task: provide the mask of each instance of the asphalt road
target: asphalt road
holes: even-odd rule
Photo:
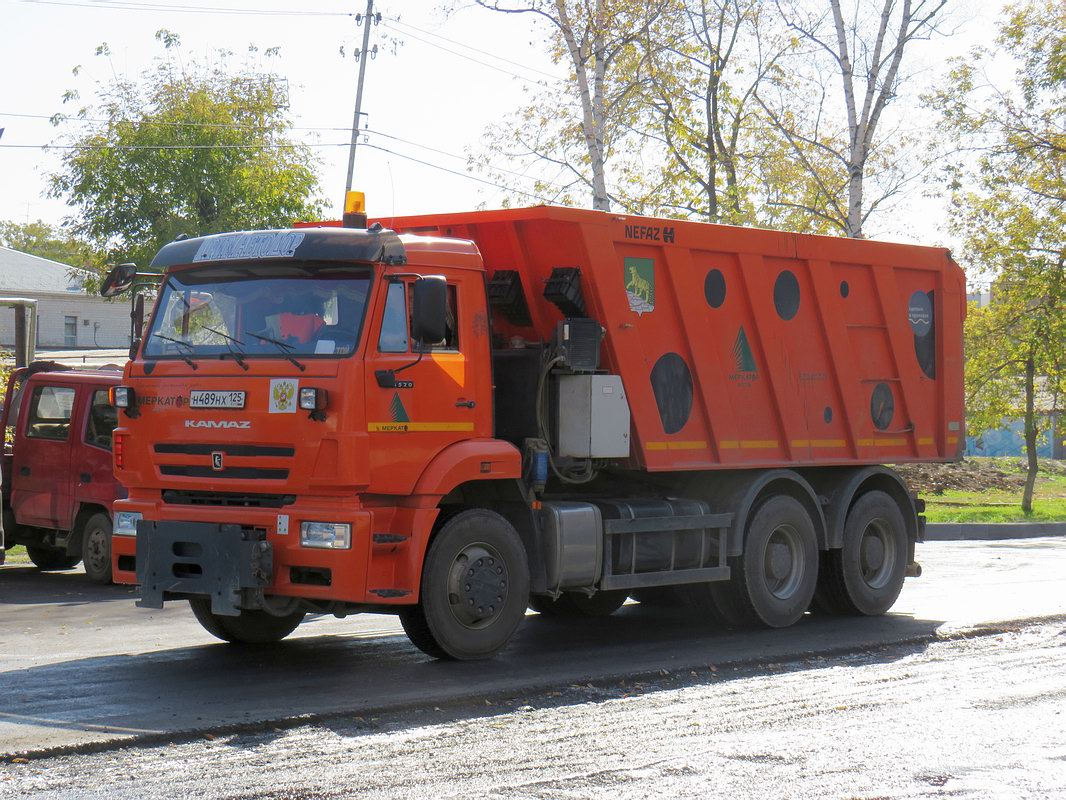
[[[354,793],[558,797],[569,784],[576,796],[646,796],[663,780],[677,796],[696,795],[711,785],[747,797],[773,786],[777,795],[809,796],[832,784],[849,796],[925,796],[939,793],[962,772],[976,796],[1003,796],[991,781],[1001,774],[1015,796],[1066,793],[1066,635],[1066,539],[1034,539],[1010,542],[938,542],[920,548],[924,577],[909,581],[893,613],[878,619],[810,618],[786,631],[724,631],[678,613],[628,606],[610,619],[584,623],[529,617],[513,646],[495,661],[472,664],[434,663],[411,646],[390,617],[314,618],[281,646],[252,650],[213,643],[181,604],[156,613],[135,608],[128,589],[91,587],[78,573],[43,575],[28,567],[0,567],[0,753],[29,752],[32,761],[0,766],[0,795],[103,793],[118,796],[344,796]],[[51,748],[72,752],[111,748],[125,739],[179,744],[39,760]],[[428,746],[442,752],[439,770],[435,758],[408,769]],[[867,776],[867,761],[889,781]],[[512,753],[497,770],[502,746]],[[883,746],[882,723],[892,731]]]

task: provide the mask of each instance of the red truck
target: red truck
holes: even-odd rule
[[[164,274],[151,320],[116,390],[115,466],[130,496],[116,503],[116,580],[141,583],[141,607],[185,598],[206,630],[230,642],[281,640],[309,613],[397,613],[413,644],[437,658],[490,657],[508,643],[530,604],[547,613],[610,613],[630,596],[651,600],[671,591],[736,624],[792,625],[813,605],[838,614],[880,615],[894,603],[906,576],[920,573],[913,553],[923,531],[922,507],[888,463],[954,461],[963,442],[962,333],[965,304],[964,274],[946,250],[560,208],[542,207],[387,219],[369,226],[353,212],[353,225],[211,235],[167,244],[152,262]],[[104,289],[111,296],[134,282],[133,266],[110,275]]]
[[[66,570],[82,562],[89,579],[104,583],[111,582],[111,515],[113,502],[125,493],[113,475],[111,445],[118,412],[109,400],[109,390],[121,380],[119,370],[73,370],[51,362],[37,362],[14,371],[9,379],[0,425],[5,434],[2,470],[3,546],[24,545],[32,562],[41,570]]]

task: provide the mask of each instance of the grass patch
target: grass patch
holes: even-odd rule
[[[33,563],[31,562],[24,546],[16,545],[6,550],[5,557],[5,564],[10,565],[14,564],[19,565],[27,565]]]
[[[1034,489],[1033,514],[1026,516],[1021,509],[1021,491],[990,490],[978,491],[947,490],[939,494],[922,493],[927,505],[925,516],[928,522],[978,523],[1031,522],[1066,522],[1066,474],[1042,470],[1037,479]]]

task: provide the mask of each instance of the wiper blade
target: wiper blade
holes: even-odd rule
[[[301,371],[305,371],[306,367],[294,357],[290,354],[294,348],[291,344],[272,337],[248,331],[244,333],[260,340],[274,344],[285,358],[300,369]]]
[[[188,348],[189,353],[195,349],[190,342],[178,339],[157,333],[154,333],[150,335]],[[178,356],[194,370],[198,369],[198,365],[192,359],[185,355],[179,353]]]
[[[199,325],[203,329],[212,332],[226,340],[229,353],[246,372],[249,368],[245,361],[244,355],[242,351],[236,350],[230,346],[229,342],[233,342],[239,346],[243,343],[235,338],[230,336],[224,332],[205,325]],[[226,354],[220,354],[219,358],[224,358]]]

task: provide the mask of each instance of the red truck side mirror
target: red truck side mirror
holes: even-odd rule
[[[442,277],[422,277],[415,281],[413,287],[412,312],[412,338],[421,343],[434,343],[439,342],[447,337],[447,283]]]

